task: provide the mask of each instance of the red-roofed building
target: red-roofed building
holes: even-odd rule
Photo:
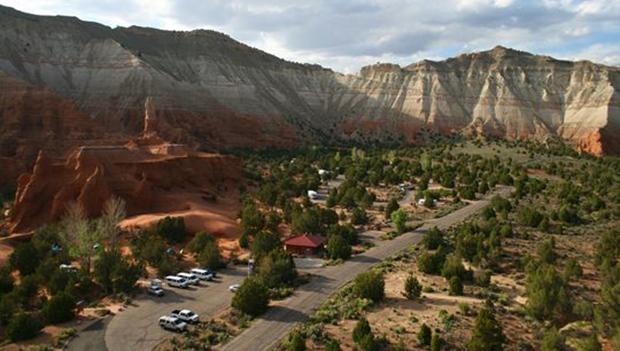
[[[284,243],[286,251],[293,254],[302,255],[316,255],[320,253],[324,248],[326,240],[324,237],[316,235],[307,234],[303,234],[289,238]]]

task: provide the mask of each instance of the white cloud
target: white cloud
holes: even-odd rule
[[[77,16],[85,20],[101,22],[111,26],[137,25],[179,30],[203,28],[221,31],[240,41],[292,61],[316,63],[344,72],[356,72],[361,66],[379,61],[394,62],[405,65],[423,58],[444,58],[465,51],[488,49],[498,44],[543,54],[557,54],[562,57],[586,57],[603,62],[613,62],[616,53],[606,44],[620,42],[620,0],[443,0],[430,2],[425,0],[308,0],[303,2],[286,0],[71,0],[0,0],[2,4],[30,13],[52,15],[59,14]]]

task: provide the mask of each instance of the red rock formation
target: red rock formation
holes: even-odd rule
[[[113,195],[123,198],[127,203],[127,207],[129,215],[150,212],[172,212],[185,209],[182,203],[171,203],[165,199],[176,193],[205,193],[218,196],[226,196],[227,189],[235,188],[241,176],[241,163],[239,159],[230,156],[193,152],[180,145],[162,144],[156,146],[149,140],[137,140],[126,146],[85,146],[74,149],[66,160],[51,159],[41,152],[36,161],[32,174],[24,174],[19,178],[16,200],[9,225],[9,230],[13,233],[29,232],[41,225],[55,221],[61,218],[70,202],[76,202],[83,206],[89,216],[96,216],[101,213],[104,202]],[[214,201],[206,197],[205,201]]]

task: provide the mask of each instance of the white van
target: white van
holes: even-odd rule
[[[209,281],[213,280],[214,277],[213,274],[209,271],[203,269],[195,268],[190,270],[190,272],[195,275],[202,280],[206,280]]]
[[[174,276],[170,275],[171,276],[166,276],[165,279],[169,286],[174,287],[183,288],[187,288],[189,284],[187,280],[183,278],[178,276]]]
[[[193,284],[196,285],[200,284],[200,280],[195,274],[183,272],[181,272],[177,274],[177,276],[186,280],[189,284]]]

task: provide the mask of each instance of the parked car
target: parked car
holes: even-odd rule
[[[217,278],[217,272],[214,270],[208,269],[210,268],[206,268],[203,270],[206,270],[209,275],[209,273],[212,274],[213,278]]]
[[[169,330],[181,332],[186,330],[187,328],[187,323],[178,318],[170,316],[163,316],[159,318],[159,325],[163,328]]]
[[[188,309],[183,309],[179,310],[177,309],[172,311],[171,316],[179,319],[185,322],[194,324],[199,322],[199,316],[195,313],[192,311]]]
[[[230,285],[228,289],[230,290],[228,291],[234,292],[236,293],[239,289],[240,288],[240,284],[232,284],[234,285]]]
[[[212,281],[214,278],[214,277],[213,273],[208,270],[196,268],[193,269],[189,272],[195,275],[202,280]]]
[[[165,279],[168,285],[172,287],[183,288],[187,288],[189,284],[189,282],[185,279],[181,277],[177,276],[169,275],[171,276],[166,276]]]
[[[153,280],[147,289],[148,294],[161,297],[162,296],[164,295],[164,290],[163,290],[161,285],[161,281],[157,280],[160,283],[154,283],[154,281]]]
[[[196,285],[200,284],[200,279],[196,275],[192,273],[181,272],[176,275],[186,280],[190,284]]]

